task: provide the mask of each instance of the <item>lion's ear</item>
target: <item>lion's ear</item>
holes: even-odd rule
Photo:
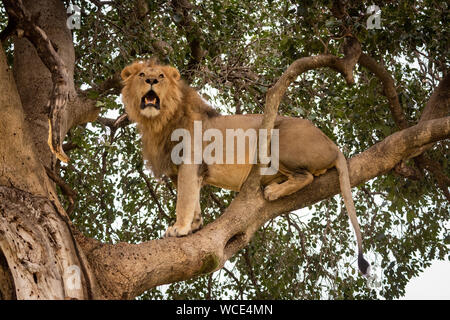
[[[141,69],[145,66],[144,65],[142,61],[137,61],[133,63],[124,68],[121,73],[122,80],[126,81],[129,77],[135,74]]]
[[[181,78],[179,71],[175,68],[170,66],[166,66],[165,68],[165,72],[172,78],[177,81]]]

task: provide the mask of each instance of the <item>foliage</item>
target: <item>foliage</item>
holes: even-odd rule
[[[363,51],[385,65],[394,78],[406,118],[412,123],[417,121],[425,104],[449,62],[449,7],[444,1],[374,1],[381,9],[381,29],[366,30],[367,8],[363,2],[350,1],[345,21],[335,18],[330,11],[331,1],[258,0],[192,1],[192,7],[182,7],[187,1],[147,1],[148,11],[143,18],[137,9],[136,1],[115,1],[109,5],[98,6],[96,1],[72,1],[82,9],[81,29],[73,31],[76,54],[76,84],[93,89],[88,93],[102,105],[101,115],[114,118],[124,111],[117,95],[94,89],[133,60],[156,55],[163,61],[173,64],[223,113],[262,113],[266,91],[295,59],[326,52],[341,55],[344,26],[361,41]],[[405,285],[434,259],[449,259],[449,216],[448,203],[432,177],[426,173],[420,180],[407,179],[390,172],[353,189],[368,258],[373,264],[379,285],[369,286],[357,272],[354,239],[339,195],[321,202],[308,209],[285,214],[267,223],[256,235],[250,245],[230,260],[222,270],[195,279],[154,288],[142,295],[140,299],[217,299],[221,298],[276,299],[348,299],[397,298],[404,294]],[[143,167],[139,138],[134,125],[113,129],[98,123],[72,129],[67,141],[78,146],[70,152],[71,164],[61,167],[61,176],[79,194],[71,219],[87,235],[105,242],[123,242],[137,243],[159,238],[175,218],[176,191],[168,180],[155,180]],[[280,114],[309,118],[338,144],[348,157],[358,154],[396,131],[380,81],[366,69],[357,66],[357,83],[349,88],[335,71],[320,69],[301,75],[289,90],[280,107]],[[233,199],[234,193],[212,187],[202,189],[201,204],[206,224],[213,221]],[[428,154],[449,173],[448,157],[449,145],[444,140]],[[201,60],[193,63],[193,44],[204,52]],[[154,44],[163,42],[164,50]]]

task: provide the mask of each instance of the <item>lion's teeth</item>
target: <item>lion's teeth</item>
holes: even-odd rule
[[[157,105],[156,104],[157,100],[156,98],[152,99],[150,99],[146,97],[144,100],[146,105],[149,104]]]

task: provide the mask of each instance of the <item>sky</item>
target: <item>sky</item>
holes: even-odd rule
[[[404,297],[399,300],[450,300],[450,261],[441,261],[435,260],[433,264],[417,277],[410,280],[406,287],[406,293]]]

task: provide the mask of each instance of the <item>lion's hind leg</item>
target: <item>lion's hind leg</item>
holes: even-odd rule
[[[312,174],[308,170],[303,170],[303,171],[292,174],[287,175],[287,180],[282,183],[278,184],[279,183],[274,182],[265,187],[264,191],[264,195],[265,199],[269,201],[273,201],[284,196],[286,196],[296,192],[311,183],[314,179]]]

